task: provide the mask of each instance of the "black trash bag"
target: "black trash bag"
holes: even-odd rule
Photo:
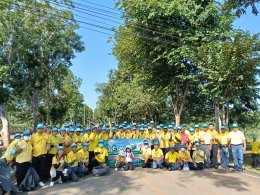
[[[98,166],[93,168],[92,172],[94,176],[102,176],[108,173],[109,171],[109,167],[107,166],[100,165]]]
[[[3,192],[10,192],[10,194],[16,194],[16,190],[17,191],[12,181],[5,176],[0,174],[0,188],[1,188]]]
[[[18,190],[25,191],[30,191],[36,188],[37,187],[39,182],[40,182],[40,178],[37,173],[33,167],[29,167],[29,168],[24,179],[18,188]]]

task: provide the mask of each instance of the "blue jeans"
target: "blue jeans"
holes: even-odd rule
[[[83,168],[81,167],[77,167],[79,166],[71,168],[71,173],[70,177],[72,181],[76,182],[80,179],[79,178],[83,177]]]
[[[229,151],[227,147],[226,146],[222,146],[220,150],[221,161],[221,165],[223,169],[224,167],[226,170],[229,166]]]
[[[10,179],[11,177],[10,170],[11,172],[11,170],[8,164],[7,163],[6,159],[0,159],[0,172],[2,176],[3,174],[6,178]]]
[[[171,168],[172,170],[176,170],[180,168],[182,166],[178,163],[169,163],[168,166],[168,168]]]
[[[234,170],[240,172],[244,171],[243,170],[243,145],[231,145],[232,157],[233,155],[234,163]]]
[[[153,169],[157,169],[159,166],[159,168],[163,168],[162,164],[163,162],[163,160],[159,161],[160,162],[156,161],[153,161],[152,166]]]

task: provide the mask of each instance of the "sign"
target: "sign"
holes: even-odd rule
[[[115,167],[116,159],[116,158],[118,155],[119,151],[123,150],[125,152],[126,147],[129,146],[132,150],[133,155],[134,153],[134,157],[135,159],[133,161],[134,166],[139,167],[142,165],[141,156],[141,148],[142,150],[144,140],[145,140],[149,143],[150,141],[146,139],[113,139],[108,141],[107,142],[106,140],[105,145],[108,149],[109,156],[108,157],[108,163],[107,163],[109,167]]]

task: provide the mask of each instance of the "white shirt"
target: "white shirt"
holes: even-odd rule
[[[232,131],[228,134],[230,135],[227,137],[231,139],[230,143],[232,146],[232,144],[234,145],[243,144],[243,140],[245,140],[245,137],[243,132],[238,130],[239,131],[234,132],[236,131]]]
[[[132,159],[134,157],[132,152],[130,153],[126,152],[126,157],[125,161],[128,162],[132,162]],[[132,154],[132,158],[131,157]]]

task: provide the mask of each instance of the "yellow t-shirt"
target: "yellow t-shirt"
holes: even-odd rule
[[[117,138],[118,139],[125,139],[125,133],[123,132],[119,132],[121,131],[117,132],[117,136],[116,134]]]
[[[62,143],[62,141],[61,137],[57,135],[58,136],[50,135],[50,144],[54,146],[48,151],[48,154],[56,154],[57,152],[57,146]]]
[[[203,144],[209,145],[211,141],[212,137],[210,132],[208,131],[206,132],[204,131],[200,133],[200,139],[203,140],[202,143]]]
[[[199,149],[201,150],[195,150],[193,154],[193,156],[194,162],[199,163],[203,162],[204,163],[204,155],[205,155],[203,150]],[[200,153],[201,156],[199,156]],[[203,157],[201,157],[202,155]]]
[[[41,134],[41,135],[38,133],[36,133],[32,135],[31,141],[33,149],[33,156],[36,157],[47,153],[46,147],[48,146],[46,145],[50,143],[50,139],[48,134],[44,133]]]
[[[106,141],[109,140],[109,136],[106,132],[105,134],[101,134],[101,139],[106,140]]]
[[[169,138],[168,134],[165,134],[164,132],[160,134],[158,138],[159,138],[159,139],[160,146],[158,147],[163,148],[168,148],[169,146]]]
[[[91,134],[89,136],[89,151],[95,151],[93,150],[97,147],[98,143],[98,135],[93,133],[92,131]]]
[[[147,136],[143,133],[139,133],[138,138],[141,139],[145,139],[146,137]]]
[[[17,154],[16,158],[16,162],[19,163],[30,162],[32,159],[32,146],[30,141],[27,142],[23,140],[22,140],[16,145],[20,147],[20,148],[24,148],[21,153]]]
[[[73,138],[73,142],[76,143],[77,143],[77,150],[80,150],[82,147],[83,136],[79,135],[78,135],[75,133],[72,138]]]
[[[83,148],[79,150],[78,153],[78,157],[80,157],[80,160],[84,160],[82,161],[87,160],[89,159],[89,152],[87,151],[85,152]]]
[[[104,163],[105,161],[105,157],[109,156],[108,155],[108,151],[107,148],[102,147],[104,148],[96,147],[94,151],[94,153],[99,152],[104,152],[101,154],[95,155],[95,159],[99,162]]]
[[[68,136],[70,135],[65,135],[65,152],[68,154],[71,150],[70,145],[72,145],[70,144],[74,142],[73,141],[72,137]]]
[[[229,132],[225,131],[223,134],[223,132],[219,133],[218,138],[220,145],[227,145],[228,143]]]
[[[259,151],[260,143],[256,141],[252,141],[254,142],[251,142],[252,152],[254,154],[259,154]]]
[[[67,162],[70,163],[75,160],[77,160],[72,164],[74,165],[69,165],[70,167],[74,167],[78,166],[78,164],[77,153],[75,153],[72,151],[70,151],[67,156]]]
[[[89,140],[89,136],[90,134],[85,133],[83,136],[83,143],[87,143]]]
[[[218,137],[219,133],[214,129],[215,130],[210,131],[212,138],[212,144],[218,144]]]
[[[11,150],[15,148],[17,144],[18,143],[14,140],[7,148],[6,152],[5,152],[1,158],[3,159],[4,157],[6,159],[8,163],[13,160],[13,159],[15,155],[14,153],[14,155],[10,155],[10,150]]]
[[[52,159],[52,169],[55,169],[54,166],[55,164],[59,164],[60,163],[60,165],[57,169],[57,170],[61,170],[60,171],[63,169],[64,163],[68,162],[67,161],[67,157],[65,156],[64,156],[60,159],[58,161],[56,154]],[[61,160],[65,161],[64,162],[62,165],[60,162]]]
[[[116,158],[116,162],[124,162],[125,161],[125,157],[123,156],[119,156],[119,154]]]
[[[156,150],[154,148],[152,151],[152,158],[156,160],[164,158],[163,157],[163,153],[161,149],[160,148]]]
[[[174,133],[172,137],[173,138],[173,142],[176,144],[182,143],[181,142],[181,137],[180,133]],[[177,139],[176,140],[176,138],[177,138]]]
[[[125,134],[125,138],[128,139],[132,138],[132,134],[129,132]]]
[[[142,156],[142,160],[146,160],[150,155],[151,157],[152,152],[150,147],[146,148],[142,148],[141,151]]]
[[[179,154],[176,152],[173,153],[170,151],[166,153],[165,158],[166,159],[168,160],[168,163],[176,163],[179,157]]]
[[[179,158],[185,162],[192,162],[192,160],[190,156],[190,154],[188,150],[185,150],[184,152],[180,150],[179,153]]]

